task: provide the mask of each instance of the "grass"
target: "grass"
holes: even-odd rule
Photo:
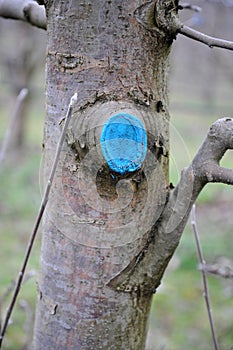
[[[40,202],[41,197],[39,185],[39,171],[41,159],[40,145],[42,140],[43,120],[37,115],[32,113],[28,115],[27,131],[25,141],[25,145],[22,150],[14,152],[9,152],[0,170],[0,219],[0,230],[1,244],[0,259],[1,263],[0,284],[0,298],[7,289],[17,278],[19,270],[21,266],[27,245],[29,236],[31,232]],[[25,347],[31,339],[36,299],[36,282],[39,263],[40,239],[40,234],[32,252],[27,272],[33,276],[24,283],[16,306],[11,318],[4,341],[3,350],[30,349]],[[1,318],[5,313],[5,309],[9,303],[11,292],[1,306]],[[7,126],[6,120],[1,117],[0,129],[2,138]],[[3,110],[1,116],[7,116],[7,111]],[[29,323],[30,327],[26,325]]]
[[[213,349],[205,306],[202,292],[201,275],[197,268],[198,262],[193,235],[189,223],[182,237],[181,242],[174,256],[154,299],[150,319],[148,348],[152,350],[183,350],[192,349],[209,350]],[[0,202],[1,219],[0,223],[1,253],[0,295],[2,295],[11,282],[16,278],[39,205],[41,197],[39,185],[40,151],[40,146],[42,138],[42,119],[37,115],[32,114],[27,130],[26,147],[17,157],[13,155],[5,164],[0,174]],[[208,185],[200,196],[197,207],[197,216],[202,246],[207,262],[214,262],[220,257],[232,258],[233,245],[232,240],[232,188],[225,185]],[[186,101],[181,110],[172,103],[172,108],[175,112],[172,120],[171,143],[171,180],[175,185],[178,181],[180,170],[189,163],[202,140],[209,126],[214,120],[207,115],[205,120],[201,120],[200,113],[201,107],[199,103]],[[233,346],[232,310],[233,306],[233,287],[230,281],[210,276],[209,283],[214,317],[221,350],[230,350]],[[4,343],[3,350],[21,350],[25,344],[27,334],[32,335],[32,328],[25,330],[25,323],[28,315],[17,303]],[[30,310],[34,311],[36,299],[36,275],[23,285],[19,300],[24,300],[28,303]],[[33,250],[28,269],[38,271],[40,243],[40,236]],[[232,167],[232,153],[230,152],[223,161],[224,166]],[[3,119],[0,130],[5,129],[6,123]],[[9,296],[3,306],[2,314],[8,302]]]
[[[25,152],[24,156],[20,155],[20,162],[14,162],[14,171],[8,163],[1,174],[0,197],[5,199],[1,203],[1,222],[0,226],[1,236],[1,263],[0,286],[0,295],[2,295],[9,285],[16,280],[23,258],[27,243],[40,200],[40,195],[38,183],[38,170],[40,162],[40,158],[39,153],[33,155]],[[27,281],[23,286],[17,306],[12,316],[12,322],[7,331],[6,341],[2,349],[13,350],[22,348],[25,340],[25,332],[24,326],[26,317],[29,312],[26,313],[18,304],[24,300],[28,303],[29,308],[34,314],[36,295],[36,276]],[[27,271],[38,271],[39,257],[39,239],[34,248],[33,253],[30,259],[30,264]],[[9,302],[9,296],[2,308],[4,314],[4,309]],[[26,331],[32,333],[32,329]]]
[[[181,242],[165,275],[162,284],[154,298],[152,309],[150,329],[151,329],[150,345],[150,349],[169,349],[173,350],[190,349],[194,349],[209,350],[213,349],[206,309],[204,302],[201,275],[197,268],[198,263],[194,240],[190,227],[188,224],[182,237]],[[212,308],[221,350],[230,350],[233,343],[232,315],[233,301],[233,287],[231,282],[227,280],[223,280],[219,277],[208,276],[208,280],[211,298]],[[222,255],[232,259],[232,250],[233,246],[230,231],[221,232],[222,228],[220,223],[219,230],[216,225],[214,229],[211,225],[205,227],[208,223],[205,217],[199,213],[198,218],[200,229],[200,237],[206,260],[209,263],[214,262],[216,258]],[[162,340],[159,345],[157,340],[162,338]],[[207,208],[202,210],[206,213]]]

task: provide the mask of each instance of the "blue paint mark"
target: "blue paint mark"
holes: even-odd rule
[[[118,173],[123,174],[129,172],[133,172],[140,168],[146,156],[147,148],[147,135],[144,127],[141,121],[133,115],[126,113],[119,113],[110,117],[104,125],[100,139],[101,147],[103,155],[110,169]]]

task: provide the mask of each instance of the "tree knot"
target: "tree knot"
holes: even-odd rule
[[[156,27],[163,36],[169,41],[175,39],[176,36],[178,31],[181,27],[182,26],[179,20],[178,15],[178,1],[176,0],[158,0],[155,2],[154,11],[154,18]]]
[[[136,10],[134,14],[139,23],[152,32],[157,33],[159,38],[165,39],[170,43],[176,36],[178,31],[182,26],[178,18],[178,1],[170,0],[165,1],[163,0],[152,0],[147,2],[138,8]]]

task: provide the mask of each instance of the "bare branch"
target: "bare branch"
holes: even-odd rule
[[[202,271],[203,270],[208,273],[222,277],[228,279],[233,279],[233,267],[225,264],[221,261],[217,262],[219,263],[213,264],[206,264],[202,265],[202,264],[199,265],[199,269]]]
[[[2,314],[3,305],[6,301],[6,300],[11,293],[14,289],[16,284],[16,282],[14,279],[8,286],[4,292],[0,297],[0,327],[1,329],[1,325],[2,319],[1,320]],[[25,274],[24,278],[22,282],[24,283],[26,282],[36,274],[34,270],[32,270]]]
[[[227,169],[220,166],[219,163],[227,149],[233,149],[233,118],[224,118],[216,121],[211,127],[204,141],[190,165],[182,171],[180,181],[176,188],[172,191],[168,202],[163,214],[162,227],[162,231],[173,235],[175,240],[181,235],[192,207],[199,193],[206,184],[210,182],[219,182],[233,185],[233,169]]]
[[[183,3],[179,5],[178,8],[179,10],[183,10],[186,9],[191,10],[195,12],[201,12],[202,10],[202,8],[200,6],[194,5],[187,3]]]
[[[27,350],[31,349],[32,335],[32,330],[34,319],[34,314],[32,308],[29,303],[25,300],[20,300],[19,305],[21,307],[25,314],[26,318],[24,325],[25,337],[24,343],[23,350]]]
[[[229,50],[233,50],[233,42],[222,39],[221,39],[206,35],[187,26],[183,25],[179,28],[178,29],[178,33],[183,34],[183,35],[192,39],[200,42],[210,47],[211,48],[216,47],[223,48]]]
[[[6,18],[26,21],[27,22],[33,25],[42,29],[46,29],[46,17],[45,8],[43,5],[39,5],[36,1],[30,0],[0,0],[0,16]]]
[[[203,268],[201,271],[202,275],[203,287],[203,294],[205,299],[208,316],[211,332],[215,350],[219,350],[219,347],[215,330],[214,324],[211,307],[210,302],[210,298],[208,288],[208,284],[205,270]],[[198,230],[197,227],[195,211],[195,205],[193,205],[191,213],[191,222],[194,234],[197,250],[199,261],[202,266],[205,266],[205,262],[200,243]]]
[[[15,106],[13,114],[8,127],[3,141],[2,146],[0,150],[0,166],[3,161],[4,161],[6,154],[7,150],[9,147],[10,141],[11,143],[12,134],[14,130],[16,122],[19,117],[20,112],[22,105],[24,102],[28,94],[28,89],[23,87],[17,97]]]
[[[196,176],[200,182],[204,182],[205,184],[209,182],[219,182],[227,184],[233,184],[233,170],[224,168],[219,165],[220,160],[228,149],[233,149],[233,118],[224,118],[218,120],[211,126],[207,136],[194,159],[192,163],[193,168]]]
[[[233,170],[222,168],[219,163],[226,150],[233,148],[233,119],[229,118],[223,118],[215,122],[211,127],[204,141],[191,164],[182,171],[180,182],[171,192],[162,214],[150,234],[146,239],[143,247],[138,254],[131,261],[125,269],[111,279],[108,283],[109,286],[118,290],[124,290],[131,291],[142,279],[144,282],[144,287],[147,288],[144,273],[140,276],[140,271],[145,271],[143,267],[150,268],[150,276],[152,276],[154,285],[153,293],[158,286],[166,267],[179,242],[190,213],[192,207],[199,193],[208,182],[214,181],[223,182],[229,184],[233,184]],[[153,264],[150,266],[150,261],[151,253],[153,256]],[[163,264],[160,260],[163,251]],[[164,253],[164,246],[167,248]]]

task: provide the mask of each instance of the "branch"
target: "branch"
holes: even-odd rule
[[[6,300],[11,293],[14,289],[16,284],[16,282],[14,279],[8,286],[1,296],[0,297],[0,325],[1,327],[2,317],[2,313],[3,305],[6,301]],[[22,282],[23,283],[27,282],[28,280],[34,276],[35,276],[35,272],[36,271],[32,270],[25,274],[24,278]]]
[[[0,0],[0,15],[1,17],[25,21],[33,25],[42,29],[46,29],[46,17],[45,8],[43,5],[39,5],[36,1],[30,0]]]
[[[179,10],[182,10],[186,9],[191,10],[195,12],[201,12],[202,10],[200,6],[194,5],[187,3],[182,3],[184,4],[180,4],[178,7]]]
[[[223,265],[222,261],[219,261],[221,262],[212,265],[208,264],[200,264],[199,267],[200,270],[215,275],[228,279],[233,279],[233,267],[228,265]]]
[[[182,171],[180,181],[174,190],[172,190],[161,216],[149,233],[143,239],[142,245],[143,247],[139,252],[122,271],[109,280],[107,285],[119,291],[131,292],[137,290],[138,286],[146,293],[154,293],[160,282],[167,265],[175,250],[179,243],[183,231],[189,216],[192,206],[203,187],[209,182],[221,182],[229,184],[233,184],[233,170],[222,168],[219,163],[226,150],[233,148],[233,119],[229,118],[223,118],[215,122],[211,127],[203,143],[192,162],[189,166]],[[144,272],[147,271],[146,277]]]
[[[29,350],[29,346],[31,348],[30,346],[32,341],[32,329],[34,321],[34,314],[31,305],[25,300],[20,300],[19,304],[20,308],[24,311],[25,315],[25,321],[24,325],[25,337],[23,349],[25,350]]]
[[[216,121],[211,127],[204,141],[190,165],[182,171],[180,182],[171,194],[168,202],[163,214],[162,227],[163,232],[171,234],[177,241],[182,233],[192,207],[198,195],[205,185],[210,182],[219,182],[231,185],[233,185],[233,170],[221,167],[219,163],[227,149],[233,149],[233,118],[224,118]]]
[[[11,142],[13,131],[14,131],[16,122],[19,117],[20,111],[25,100],[28,94],[28,89],[26,88],[22,88],[16,99],[16,102],[12,118],[11,119],[4,138],[0,151],[0,165],[4,160],[8,149]]]
[[[183,25],[179,28],[178,29],[178,33],[183,34],[183,35],[192,39],[203,43],[211,48],[216,47],[223,48],[229,50],[233,50],[233,42],[213,37],[206,35],[187,26]]]

